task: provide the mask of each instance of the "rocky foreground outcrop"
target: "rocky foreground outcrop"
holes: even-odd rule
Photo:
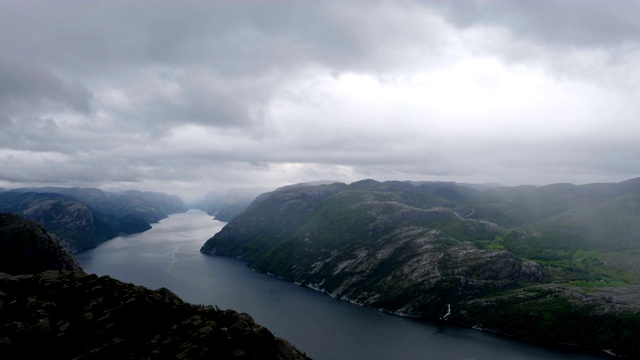
[[[77,272],[57,271],[49,271],[36,275],[15,275],[0,274],[0,353],[3,359],[51,358],[58,359],[205,359],[303,359],[308,358],[284,340],[275,336],[269,330],[255,323],[249,315],[233,311],[188,304],[167,289],[152,290],[118,281],[107,276],[100,277]]]
[[[249,315],[227,310],[188,304],[167,289],[152,290],[139,286],[124,283],[106,276],[86,275],[73,257],[39,224],[31,220],[24,220],[13,214],[0,214],[0,359],[123,359],[177,359],[221,358],[242,359],[302,359],[307,358],[284,340],[276,337],[267,329],[255,323]]]
[[[37,273],[47,270],[59,270],[82,271],[81,267],[75,259],[54,239],[45,230],[41,225],[31,220],[23,220],[15,214],[0,213],[0,272],[15,274],[28,274]]]

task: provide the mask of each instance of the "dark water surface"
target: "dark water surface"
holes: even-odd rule
[[[440,329],[434,325],[390,315],[334,299],[324,294],[251,270],[244,262],[228,257],[204,255],[198,252],[204,242],[223,227],[225,223],[214,220],[204,212],[192,210],[187,213],[172,215],[144,233],[112,239],[96,248],[76,254],[78,260],[87,272],[104,275],[152,288],[167,287],[185,300],[197,304],[213,305],[249,313],[257,322],[290,341],[315,359],[527,359],[602,359],[603,357],[557,351],[521,343],[478,331],[454,328]]]

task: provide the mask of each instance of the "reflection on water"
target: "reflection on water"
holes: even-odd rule
[[[115,238],[93,249],[75,255],[87,272],[110,276],[125,281],[152,288],[167,287],[189,302],[199,304],[210,304],[249,313],[257,322],[290,341],[315,359],[554,359],[600,359],[604,357],[560,352],[520,343],[473,330],[449,328],[440,329],[436,326],[394,316],[333,299],[321,293],[253,271],[242,261],[226,257],[202,255],[199,250],[203,243],[226,224],[213,219],[204,212],[192,210],[186,213],[172,215],[141,234]]]

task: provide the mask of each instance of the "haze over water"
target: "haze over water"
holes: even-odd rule
[[[292,283],[253,271],[242,261],[228,257],[203,255],[198,251],[206,240],[222,229],[225,223],[214,220],[202,211],[191,210],[187,213],[171,215],[144,233],[115,238],[95,248],[74,255],[87,272],[110,276],[125,281],[152,288],[167,287],[186,301],[197,304],[213,305],[248,313],[260,324],[288,340],[315,359],[513,359],[517,360],[542,359],[601,359],[606,357],[563,352],[521,343],[474,330],[451,328],[441,329],[434,325],[394,316],[334,299],[326,295]]]

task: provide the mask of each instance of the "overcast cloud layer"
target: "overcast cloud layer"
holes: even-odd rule
[[[520,184],[615,182],[640,176],[640,2],[623,0],[503,1],[268,1],[165,2],[155,1],[75,1],[45,2],[0,0],[0,187],[55,185],[99,187],[105,189],[154,189],[192,197],[208,191],[239,187],[272,187],[312,180],[434,180]]]

